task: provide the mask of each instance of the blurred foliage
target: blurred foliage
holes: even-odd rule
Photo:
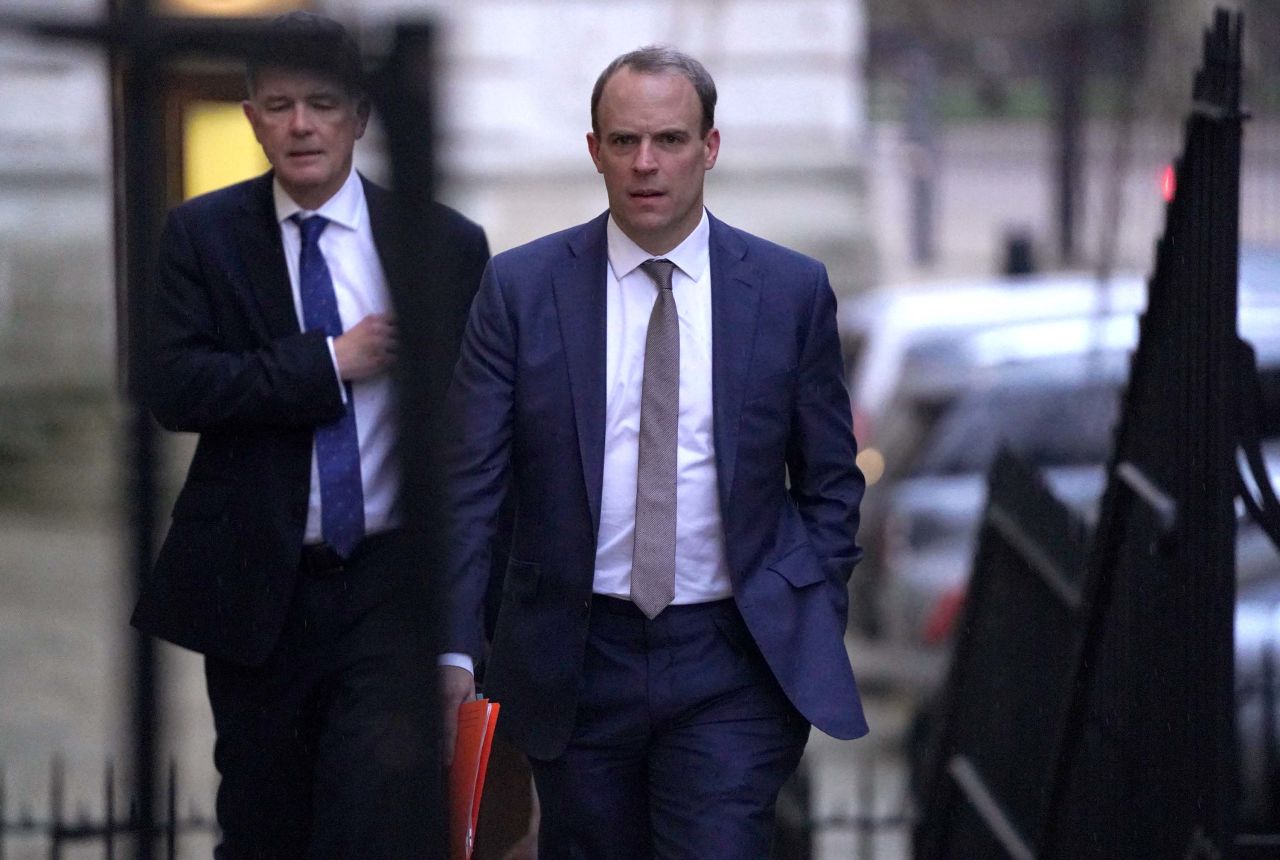
[[[1004,119],[1023,120],[1043,119],[1051,109],[1050,96],[1043,80],[1029,76],[1009,77],[996,89],[975,78],[966,76],[951,76],[940,82],[937,95],[937,110],[939,118],[948,121],[978,120],[997,116]],[[890,120],[898,118],[907,97],[907,83],[899,77],[881,76],[871,81],[869,110],[872,120]]]
[[[867,66],[872,81],[875,116],[892,116],[905,90],[904,67],[913,51],[927,50],[936,62],[941,82],[938,89],[938,112],[946,118],[1002,117],[1042,118],[1052,111],[1051,80],[1064,63],[1082,63],[1087,78],[1086,111],[1092,115],[1106,115],[1127,107],[1122,90],[1134,88],[1132,107],[1142,116],[1164,119],[1182,114],[1189,102],[1191,76],[1200,61],[1202,35],[1218,6],[1245,12],[1246,101],[1257,110],[1280,110],[1280,2],[1271,0],[1057,0],[1051,3],[1020,0],[867,0],[871,35]],[[1079,55],[1064,54],[1063,45],[1080,44]]]

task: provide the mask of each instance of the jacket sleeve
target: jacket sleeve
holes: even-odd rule
[[[343,408],[341,392],[326,339],[321,332],[299,333],[271,340],[253,333],[243,295],[227,274],[203,259],[196,244],[207,245],[180,209],[169,215],[161,240],[159,265],[148,322],[147,402],[159,422],[169,430],[197,432],[235,432],[312,426],[338,418]]]
[[[448,394],[451,430],[444,457],[452,522],[449,541],[448,572],[450,603],[449,625],[444,650],[470,654],[478,663],[483,653],[485,595],[495,562],[494,553],[505,545],[500,530],[500,515],[509,482],[514,420],[516,336],[493,261],[485,270],[462,340],[460,353]]]
[[[798,371],[798,386],[787,451],[790,493],[798,508],[814,548],[830,581],[846,583],[862,553],[856,542],[860,503],[866,485],[856,463],[856,444],[853,433],[851,407],[842,376],[843,365],[836,326],[835,299],[824,267],[819,266]]]

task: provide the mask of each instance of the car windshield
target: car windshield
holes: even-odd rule
[[[986,471],[1002,445],[1039,466],[1057,466],[1105,463],[1110,448],[1119,408],[1119,393],[1115,384],[1099,381],[1069,388],[1052,385],[1011,385],[968,391],[935,412],[936,417],[920,450],[920,455],[910,472],[914,475],[954,474]]]

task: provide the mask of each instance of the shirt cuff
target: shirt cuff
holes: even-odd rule
[[[465,670],[474,676],[474,661],[470,655],[463,653],[450,652],[438,655],[437,662],[439,666],[454,666]]]
[[[345,406],[348,401],[347,388],[341,377],[336,356],[336,350],[334,346],[334,338],[329,335],[326,339],[335,376],[340,392],[342,402]]]

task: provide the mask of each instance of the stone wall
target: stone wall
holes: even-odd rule
[[[109,504],[114,498],[111,478],[114,452],[115,312],[110,174],[111,128],[104,54],[86,49],[8,37],[0,39],[0,216],[0,414],[0,502],[49,507]]]
[[[445,0],[336,0],[325,5],[332,13],[372,32],[396,16],[431,16],[441,24],[443,129],[441,151],[447,198],[486,226],[496,251],[591,218],[605,208],[604,188],[588,157],[584,135],[590,130],[589,96],[597,74],[614,56],[648,43],[672,44],[700,58],[715,78],[719,94],[717,125],[723,135],[720,160],[708,178],[707,206],[720,217],[750,231],[816,255],[829,265],[836,291],[847,294],[872,282],[873,271],[862,148],[866,126],[863,62],[865,23],[860,3],[847,0],[665,0],[474,0],[464,3]]]

